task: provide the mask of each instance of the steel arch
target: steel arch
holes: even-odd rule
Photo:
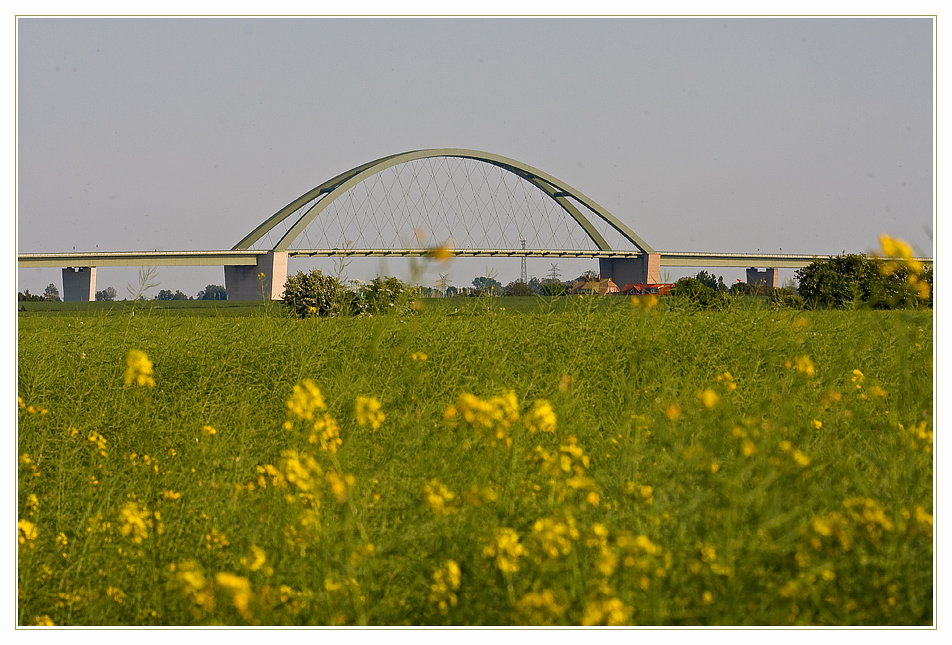
[[[397,165],[417,160],[438,157],[455,157],[471,159],[493,165],[512,173],[536,186],[569,213],[601,250],[612,251],[604,238],[584,215],[566,198],[571,197],[586,207],[611,226],[643,253],[655,253],[654,249],[606,210],[583,194],[548,174],[515,160],[498,155],[473,150],[445,148],[411,151],[384,157],[358,166],[338,175],[309,191],[284,207],[257,227],[233,247],[233,251],[247,249],[278,224],[311,201],[323,195],[322,199],[306,210],[273,247],[272,251],[287,251],[289,246],[326,207],[346,191],[375,174]]]

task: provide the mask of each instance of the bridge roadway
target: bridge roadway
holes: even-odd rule
[[[279,297],[286,275],[288,258],[313,257],[417,257],[434,256],[434,249],[290,249],[284,253],[267,250],[97,252],[45,253],[20,253],[17,257],[17,268],[64,267],[64,300],[95,300],[95,273],[97,267],[137,266],[225,266],[226,282],[246,283],[236,291],[243,293],[250,289],[251,278],[257,278],[259,269],[267,276],[272,297]],[[586,258],[599,259],[602,274],[629,274],[626,263],[644,262],[646,269],[637,273],[644,276],[640,281],[657,282],[658,267],[721,267],[766,268],[775,279],[777,268],[803,268],[816,260],[831,259],[833,255],[754,253],[659,252],[646,254],[639,251],[516,249],[482,249],[461,248],[445,250],[445,257],[501,257]],[[915,258],[926,265],[932,265],[932,258]],[[259,293],[262,286],[255,281],[254,285]],[[612,269],[616,266],[622,267],[621,272]]]
[[[268,255],[269,250],[227,250],[223,251],[164,251],[37,253],[20,253],[17,257],[17,268],[148,266],[226,266],[257,265],[257,258]],[[836,256],[804,254],[673,252],[660,251],[660,265],[672,267],[735,267],[802,268],[817,260],[829,259]],[[447,249],[448,255],[455,257],[508,257],[571,258],[642,258],[644,254],[637,251],[520,249],[467,249]],[[433,255],[433,249],[292,249],[287,252],[289,257],[421,257]],[[931,266],[932,258],[916,258],[923,263]]]

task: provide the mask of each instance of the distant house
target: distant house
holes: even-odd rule
[[[626,284],[621,293],[625,295],[631,295],[635,296],[646,295],[650,295],[665,296],[669,294],[675,283],[659,283],[655,284],[647,283],[640,284]]]
[[[604,279],[576,280],[569,289],[569,293],[574,295],[591,294],[603,295],[620,293],[620,288],[609,278]]]

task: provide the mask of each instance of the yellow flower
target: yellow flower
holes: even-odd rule
[[[119,518],[121,523],[120,530],[121,534],[125,536],[129,536],[134,543],[138,544],[148,538],[148,529],[152,527],[152,516],[148,509],[140,505],[134,501],[130,501],[123,505],[119,513]]]
[[[414,352],[411,356],[411,360],[416,361],[425,362],[428,358],[426,354],[422,352]]]
[[[217,434],[217,430],[209,425],[205,425],[201,427],[201,429],[202,433],[206,435],[213,435]]]
[[[793,368],[800,372],[809,376],[815,375],[815,367],[810,357],[806,355],[793,358]]]
[[[589,601],[584,608],[581,621],[584,626],[604,625],[611,626],[622,626],[628,623],[631,611],[619,598],[611,598],[598,601]]]
[[[699,398],[704,406],[709,409],[713,409],[717,405],[720,400],[720,396],[710,388],[707,388],[699,393]]]
[[[357,422],[360,426],[369,425],[375,430],[379,428],[385,419],[385,415],[381,410],[381,404],[376,398],[372,397],[358,396],[355,402],[355,413]]]
[[[523,418],[523,421],[530,433],[541,432],[545,432],[554,433],[556,426],[556,415],[549,402],[542,399],[535,401]]]
[[[292,394],[286,403],[289,415],[298,419],[306,421],[312,420],[317,412],[322,412],[327,409],[324,399],[318,387],[309,379],[303,379],[301,383],[294,386]]]
[[[559,602],[551,589],[544,589],[541,593],[529,592],[516,603],[515,610],[520,619],[520,624],[531,625],[555,625],[568,608],[567,604]]]
[[[338,503],[342,504],[346,502],[348,497],[347,492],[348,487],[353,487],[357,481],[353,475],[347,474],[340,476],[334,471],[329,471],[325,477],[327,483],[331,489],[331,491]]]
[[[430,256],[439,261],[443,262],[451,258],[453,254],[452,255],[451,243],[449,239],[441,245],[430,250]]]
[[[242,565],[251,571],[257,571],[263,568],[266,563],[266,554],[263,549],[255,545],[251,545],[251,552],[250,556],[245,556],[241,557],[240,561]]]
[[[126,364],[126,368],[124,376],[125,385],[128,386],[134,383],[139,386],[147,386],[154,387],[156,384],[152,377],[153,371],[153,365],[145,353],[139,350],[132,349],[128,353],[125,360]]]
[[[215,582],[231,596],[233,604],[243,619],[250,621],[252,617],[248,607],[252,597],[250,582],[246,578],[227,572],[218,572],[215,576]]]
[[[673,421],[679,418],[681,414],[681,407],[677,403],[671,402],[666,406],[665,414],[668,419]]]
[[[436,516],[448,515],[457,513],[458,509],[450,504],[455,499],[456,495],[437,479],[432,479],[429,483],[424,486],[424,501],[427,506]]]
[[[571,516],[567,516],[565,523],[558,517],[543,518],[536,521],[533,527],[532,540],[538,544],[541,552],[549,558],[553,559],[570,554],[572,546],[572,541],[578,539],[580,535]],[[536,561],[542,561],[537,556]]]
[[[461,573],[459,566],[454,560],[447,560],[432,575],[434,583],[430,586],[429,601],[436,604],[441,614],[446,615],[450,606],[456,606],[458,599],[455,591],[459,589]]]
[[[725,371],[723,374],[719,374],[716,379],[718,383],[723,383],[731,390],[736,390],[736,384],[732,376],[729,371]]]
[[[108,587],[106,592],[107,596],[114,600],[118,604],[122,604],[123,600],[128,596],[119,588],[110,586]]]
[[[18,534],[18,543],[26,545],[28,549],[33,547],[33,541],[37,538],[38,532],[36,527],[37,526],[27,520],[19,520],[17,524]]]
[[[519,558],[528,554],[523,545],[519,543],[519,535],[512,529],[503,527],[496,530],[492,542],[483,549],[483,557],[493,559],[497,567],[505,574],[513,573],[519,570]]]
[[[55,626],[55,624],[51,618],[45,614],[40,616],[35,617],[34,622],[34,626]]]

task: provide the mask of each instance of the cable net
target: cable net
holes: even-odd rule
[[[330,202],[290,245],[288,249],[367,249],[406,250],[425,249],[447,244],[456,249],[520,250],[524,248],[534,250],[597,250],[598,246],[568,212],[536,186],[523,178],[493,164],[471,159],[452,157],[434,157],[402,163],[372,175]],[[568,198],[615,250],[638,250],[631,242],[585,206]],[[323,194],[297,210],[255,244],[255,248],[273,248],[294,223],[327,196]]]

